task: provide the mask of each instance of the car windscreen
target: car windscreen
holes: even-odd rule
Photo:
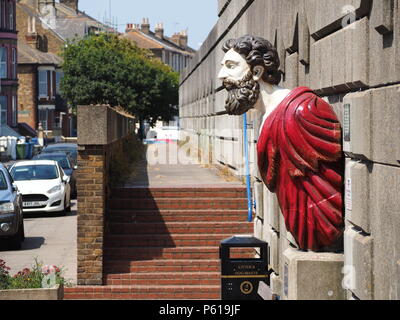
[[[17,166],[13,167],[11,171],[11,175],[15,181],[34,180],[48,180],[57,179],[58,177],[57,169],[55,165],[28,165],[24,166]]]
[[[42,156],[38,156],[37,159],[46,160],[53,160],[58,162],[60,166],[64,169],[70,169],[72,168],[70,163],[67,157],[63,156],[54,156],[50,153]]]
[[[57,148],[53,147],[55,148],[47,148],[42,151],[43,154],[45,154],[59,152],[65,152],[69,154],[73,159],[77,158],[77,151],[76,149],[66,148]]]
[[[6,179],[4,174],[0,169],[0,190],[7,190],[8,188]]]

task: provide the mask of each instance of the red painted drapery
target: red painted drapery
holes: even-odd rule
[[[341,127],[336,115],[330,105],[316,95],[308,87],[299,87],[291,92],[268,117],[265,122],[257,145],[258,159],[258,166],[263,180],[270,191],[276,193],[285,221],[287,230],[291,232],[301,249],[318,251],[334,244],[342,236],[344,225],[342,203],[342,182],[343,176],[341,134]]]

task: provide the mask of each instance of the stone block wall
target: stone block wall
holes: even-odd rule
[[[103,252],[104,242],[105,216],[109,186],[109,168],[111,156],[116,152],[121,152],[124,139],[132,132],[134,125],[131,118],[122,115],[108,106],[102,105],[93,105],[89,106],[78,106],[77,112],[78,122],[78,163],[77,180],[78,202],[78,215],[77,264],[78,268],[77,273],[78,285],[103,285]]]
[[[284,77],[282,85],[291,89],[301,85],[309,86],[333,106],[343,126],[343,142],[346,161],[345,184],[345,213],[346,223],[344,258],[330,257],[325,261],[336,261],[325,270],[336,270],[337,290],[346,289],[347,296],[352,299],[400,299],[400,238],[397,231],[400,226],[399,205],[400,175],[400,107],[399,103],[400,87],[400,0],[219,0],[219,20],[181,77],[180,94],[180,110],[182,137],[204,153],[210,154],[213,163],[228,166],[234,175],[240,176],[244,175],[243,121],[241,117],[232,117],[224,114],[224,103],[227,93],[220,89],[221,83],[216,79],[224,53],[221,48],[225,40],[248,34],[254,34],[270,40],[278,48]],[[304,297],[303,293],[296,291],[296,295],[284,295],[290,291],[292,269],[291,260],[297,267],[304,258],[301,254],[294,258],[292,251],[298,247],[291,234],[287,232],[275,195],[270,193],[261,182],[256,164],[255,148],[259,131],[259,115],[250,111],[248,115],[248,138],[253,186],[253,196],[256,201],[255,235],[270,242],[271,290],[282,298]],[[346,296],[330,288],[328,296],[324,291],[323,297],[329,299]],[[291,251],[290,260],[283,254]],[[320,288],[326,286],[322,280]]]

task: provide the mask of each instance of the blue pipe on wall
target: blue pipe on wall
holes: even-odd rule
[[[252,204],[251,183],[250,175],[249,158],[248,146],[247,125],[247,114],[245,113],[243,117],[244,138],[244,146],[245,156],[246,176],[247,195],[248,203],[248,222],[252,222],[252,215],[253,217],[252,210]]]

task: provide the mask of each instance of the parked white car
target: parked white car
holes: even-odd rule
[[[10,169],[10,173],[22,196],[23,206],[23,212],[68,212],[71,208],[71,188],[69,182],[69,176],[65,174],[63,170],[57,161],[49,160],[33,160],[29,161],[23,161],[15,163]]]

